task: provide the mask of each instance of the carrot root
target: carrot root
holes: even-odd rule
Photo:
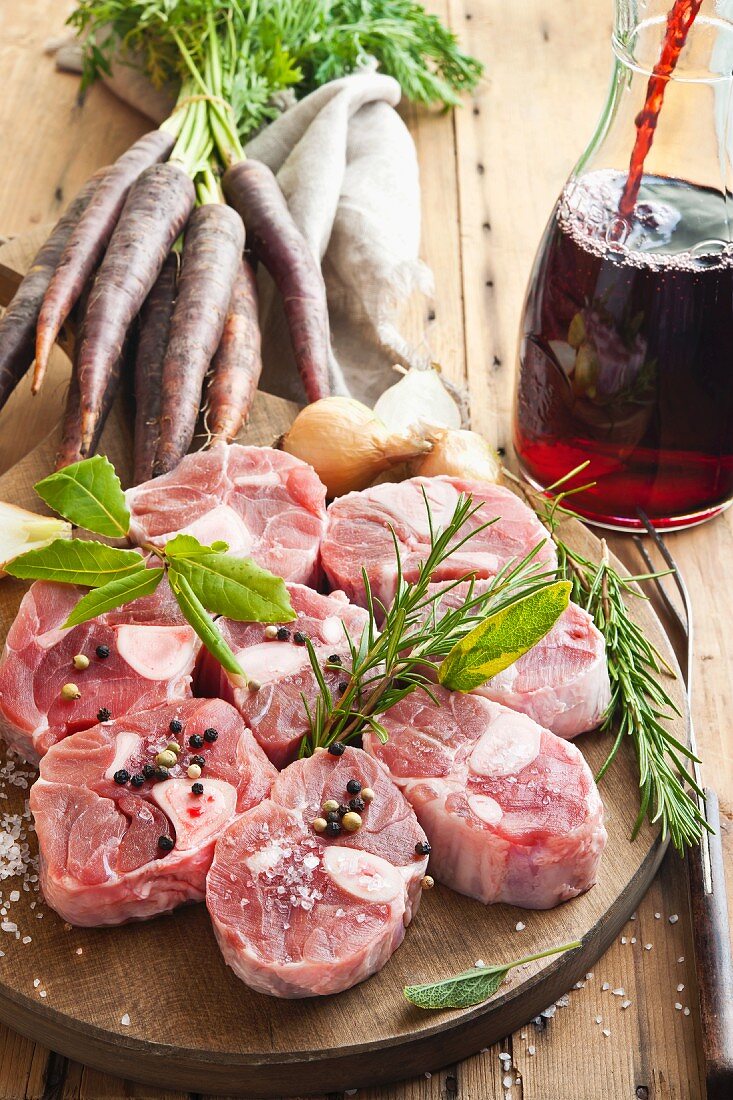
[[[249,245],[273,277],[282,298],[295,359],[308,399],[311,403],[330,394],[328,358],[330,344],[327,299],[322,274],[305,240],[293,219],[275,176],[263,162],[244,160],[230,167],[223,177],[223,188],[228,201],[240,214],[246,227]]]
[[[209,444],[232,441],[238,434],[249,414],[262,370],[261,339],[258,318],[257,286],[253,270],[247,262],[243,260],[236,278],[222,337],[213,361],[211,378],[207,389],[207,424],[210,435]]]
[[[38,320],[36,340],[36,365],[33,388],[36,393],[42,382],[51,350],[63,324],[98,264],[111,237],[131,187],[143,170],[168,157],[175,140],[162,129],[144,135],[112,165],[108,167],[92,199],[67,240],[55,272],[46,291]]]
[[[221,340],[244,245],[244,226],[235,211],[222,204],[208,204],[195,209],[186,231],[178,293],[171,323],[170,336],[163,369],[160,427],[160,435],[153,471],[155,477],[173,469],[188,450],[194,436],[204,378]]]
[[[150,479],[159,435],[162,371],[175,299],[179,257],[174,253],[170,253],[141,311],[138,343],[135,364],[135,388],[136,410],[134,438],[134,469],[133,484],[137,485]]]
[[[86,454],[92,442],[101,410],[108,374],[119,356],[128,330],[151,289],[176,239],[184,227],[195,202],[194,186],[188,176],[173,163],[153,165],[142,173],[132,188],[93,284],[86,315],[78,367],[81,405],[82,452]]]

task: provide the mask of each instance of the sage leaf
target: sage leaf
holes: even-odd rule
[[[568,605],[571,588],[569,581],[556,581],[516,600],[483,620],[451,649],[437,671],[439,682],[447,688],[468,693],[514,663],[517,659],[537,644],[549,631]]]
[[[93,589],[80,599],[64,624],[64,628],[70,628],[118,607],[152,593],[156,588],[164,574],[163,568],[145,568],[138,555],[138,571],[121,576],[100,587]]]
[[[418,1007],[425,1009],[460,1009],[483,1003],[496,993],[510,970],[534,961],[581,947],[581,941],[574,941],[558,947],[553,947],[509,963],[483,967],[475,967],[446,979],[434,983],[406,986],[403,991],[407,1000]]]
[[[36,484],[35,489],[39,496],[59,514],[77,526],[106,537],[123,538],[127,536],[130,524],[130,516],[121,484],[114,467],[104,455],[97,455],[91,458],[80,461],[50,475]]]
[[[165,545],[166,557],[179,575],[185,577],[195,595],[209,611],[240,621],[283,622],[294,620],[295,616],[284,581],[260,567],[249,559],[236,558],[199,543],[192,535],[178,535]]]
[[[171,566],[168,571],[169,583],[184,616],[209,651],[227,671],[240,678],[246,683],[246,676],[233,653],[203,605],[194,592],[185,576]]]
[[[26,552],[12,560],[6,567],[8,573],[20,579],[40,579],[97,588],[119,577],[137,573],[144,565],[139,552],[115,548],[99,542],[76,539],[56,539],[47,546]]]

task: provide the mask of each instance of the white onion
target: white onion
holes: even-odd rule
[[[497,482],[501,468],[498,456],[482,436],[475,432],[466,430],[449,430],[436,435],[431,452],[411,463],[410,470],[412,475],[430,476],[447,475],[482,481]]]
[[[461,414],[458,405],[443,383],[440,372],[433,367],[425,369],[414,367],[407,371],[401,379],[382,394],[374,406],[374,412],[391,432],[408,433],[424,436],[439,428],[456,429],[461,428]]]
[[[4,568],[12,559],[28,551],[42,548],[55,539],[70,539],[72,531],[71,524],[63,520],[39,515],[5,502],[0,502],[0,576],[5,575]]]

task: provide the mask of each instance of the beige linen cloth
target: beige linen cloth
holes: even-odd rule
[[[333,346],[330,365],[334,392],[349,393],[370,404],[396,379],[392,366],[428,365],[429,355],[424,344],[419,350],[406,341],[399,327],[405,304],[416,293],[432,296],[432,273],[419,259],[420,231],[420,190],[416,150],[408,130],[395,109],[401,94],[398,82],[387,76],[367,70],[326,84],[287,109],[248,144],[246,154],[265,162],[276,174],[294,218],[321,267],[327,287]],[[302,401],[305,395],[293,361],[281,304],[266,271],[258,271],[265,368],[261,385],[267,391]],[[119,66],[109,84],[118,95],[159,122],[172,106],[170,94],[155,92],[132,68]],[[59,67],[79,70],[78,46],[65,44],[56,54]]]

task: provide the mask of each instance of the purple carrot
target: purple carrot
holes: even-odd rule
[[[90,201],[105,171],[101,170],[91,178],[68,207],[35,257],[0,322],[0,409],[33,361],[36,325],[43,299],[68,239]]]
[[[42,382],[51,350],[62,326],[100,260],[111,237],[130,189],[135,181],[146,168],[167,158],[174,145],[174,138],[161,129],[143,136],[112,165],[108,168],[91,201],[71,233],[43,301],[38,322],[36,340],[36,365],[32,392],[37,392]]]
[[[81,406],[82,451],[86,454],[94,436],[107,382],[107,375],[119,356],[128,330],[147,297],[175,241],[183,229],[195,202],[195,191],[191,179],[172,162],[149,167],[137,180],[131,190],[94,282],[86,313],[78,366]]]
[[[326,292],[322,274],[305,240],[293,219],[275,176],[264,163],[252,160],[245,160],[232,165],[223,176],[223,187],[228,201],[240,214],[246,227],[248,244],[270,273],[281,295],[289,329],[295,360],[310,403],[330,394],[328,361],[330,341]]]
[[[176,253],[170,253],[140,313],[139,336],[135,364],[135,388],[136,410],[134,441],[134,466],[133,485],[150,480],[159,435],[162,371],[175,299],[178,268],[178,257]]]
[[[187,451],[194,435],[204,378],[221,339],[244,245],[244,227],[238,213],[223,204],[214,203],[198,207],[191,217],[185,234],[181,272],[163,369],[160,434],[153,472],[156,477],[173,469]]]
[[[235,282],[223,333],[212,364],[212,372],[207,391],[207,424],[212,444],[220,441],[231,442],[237,435],[248,416],[262,370],[261,337],[259,326],[257,288],[254,272],[247,261],[242,261]]]

